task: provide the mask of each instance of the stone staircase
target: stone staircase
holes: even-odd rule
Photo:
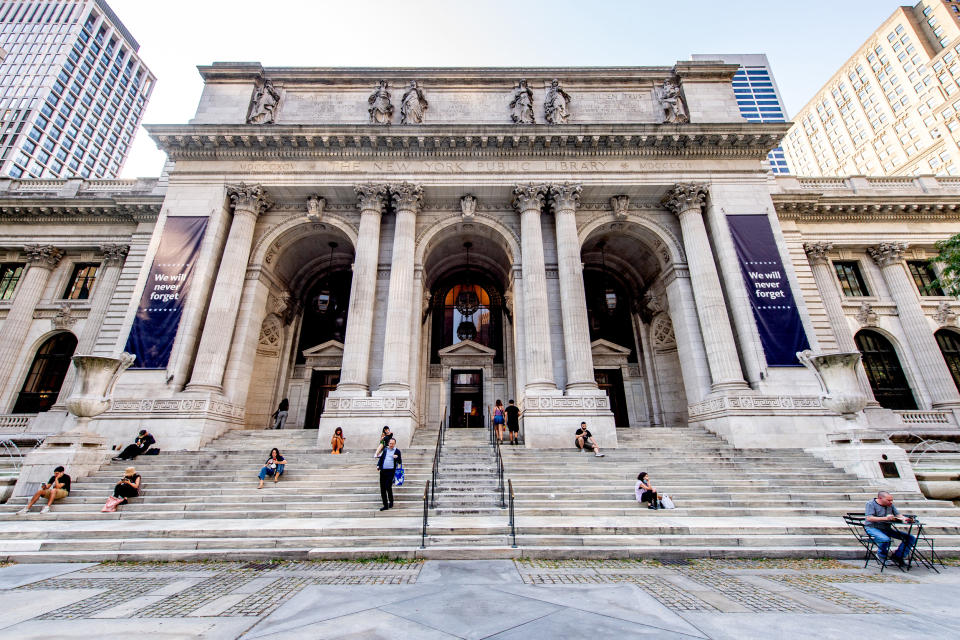
[[[98,511],[127,463],[109,463],[91,477],[75,479],[73,492],[48,515],[14,516],[24,498],[0,507],[0,561],[237,559],[362,557],[383,554],[440,558],[529,557],[855,557],[862,552],[839,518],[844,512],[861,510],[877,488],[799,450],[740,450],[702,429],[646,429],[620,433],[620,449],[607,449],[605,459],[571,450],[541,451],[506,445],[501,448],[506,474],[515,488],[519,548],[511,548],[506,509],[499,508],[493,455],[486,430],[448,430],[443,451],[437,508],[431,511],[425,549],[420,549],[423,488],[431,473],[436,432],[418,431],[412,446],[404,450],[406,485],[395,490],[396,508],[381,513],[373,451],[350,451],[337,457],[316,442],[316,431],[232,431],[196,452],[167,452],[133,461],[144,478],[144,494],[112,515]],[[948,502],[925,500],[919,493],[896,496],[901,511],[920,514],[944,555],[960,555],[960,510]],[[641,469],[649,473],[654,484],[678,503],[675,511],[649,511],[633,499],[634,478]],[[279,447],[289,461],[285,478],[258,491],[256,474],[272,446]]]

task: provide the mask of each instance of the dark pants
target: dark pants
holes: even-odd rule
[[[129,460],[134,458],[141,454],[145,453],[150,446],[140,447],[135,444],[130,444],[117,456],[121,459],[125,460]]]
[[[899,539],[901,542],[898,548],[893,554],[895,558],[906,559],[909,555],[913,547],[916,543],[916,537],[893,528],[882,530],[872,527],[865,527],[866,532],[877,543],[878,549],[878,554],[882,557],[886,557],[889,549],[891,538]]]
[[[640,502],[649,502],[654,505],[658,505],[658,501],[657,492],[653,491],[644,490],[641,494]]]
[[[394,469],[380,469],[380,487],[381,495],[384,507],[392,507],[394,503],[394,498],[392,489],[394,477]]]
[[[115,498],[130,498],[138,496],[138,489],[131,485],[126,483],[119,483],[115,486],[113,494]]]

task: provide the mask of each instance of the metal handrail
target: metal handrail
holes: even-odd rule
[[[445,424],[447,420],[446,408],[444,414],[439,424],[437,440],[434,453],[431,477],[431,483],[432,487],[430,495],[430,508],[436,508],[436,489],[439,472],[439,466],[441,454],[445,433]]]
[[[504,469],[502,455],[499,442],[494,442],[494,448],[496,456],[496,460],[498,483],[498,488],[500,495],[500,507],[505,508],[506,506],[504,494],[505,489],[504,480]]]
[[[425,487],[423,495],[423,513],[422,526],[421,543],[420,548],[424,550],[427,529],[428,525],[428,519],[429,505],[428,498],[431,494],[431,482],[428,480]]]
[[[508,525],[510,526],[512,539],[512,548],[517,548],[516,537],[515,499],[515,495],[512,483],[512,480],[508,480],[509,490],[509,520]]]
[[[933,448],[953,448],[955,453],[960,451],[960,445],[955,442],[932,439],[921,439],[908,453],[908,457],[912,464],[919,464],[925,455]]]

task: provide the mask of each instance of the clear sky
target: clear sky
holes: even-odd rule
[[[144,118],[145,123],[185,123],[194,113],[203,85],[195,66],[216,61],[258,61],[271,66],[665,66],[699,53],[767,53],[790,115],[794,114],[900,3],[883,0],[711,0],[576,0],[390,0],[107,0],[141,45],[140,54],[159,79]],[[123,177],[158,176],[165,158],[141,128],[123,171]]]

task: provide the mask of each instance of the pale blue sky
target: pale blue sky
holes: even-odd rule
[[[541,0],[407,1],[354,0],[333,2],[321,0],[107,0],[141,44],[141,55],[159,80],[145,115],[145,123],[185,123],[193,114],[203,85],[195,66],[216,61],[258,61],[271,66],[666,66],[697,53],[767,53],[790,115],[794,114],[889,14],[900,4],[883,0],[807,0],[783,1],[707,0],[668,1]],[[158,175],[164,158],[141,129],[122,177]]]

